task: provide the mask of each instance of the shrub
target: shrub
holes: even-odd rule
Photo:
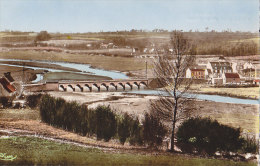
[[[0,99],[0,103],[2,104],[3,108],[10,107],[11,105],[9,101],[9,98],[4,96],[1,96]]]
[[[137,145],[135,144],[142,145],[143,143],[143,128],[140,124],[138,119],[132,119],[130,125],[130,134],[129,143],[132,145]]]
[[[242,148],[241,146],[241,151],[244,153],[251,153],[255,154],[258,153],[259,149],[259,142],[253,137],[246,136],[248,137],[244,138]]]
[[[129,115],[125,113],[123,117],[121,118],[119,118],[117,127],[119,128],[117,129],[119,140],[121,144],[124,144],[126,140],[130,135],[130,129],[131,117]]]
[[[50,39],[51,38],[50,34],[46,31],[40,31],[42,32],[38,33],[35,39],[37,41],[45,41]]]
[[[56,99],[52,97],[49,95],[44,95],[42,98],[40,106],[40,111],[41,119],[45,122],[51,124],[53,124],[53,119],[55,115],[53,115],[55,110],[57,109],[56,106]]]
[[[158,118],[152,115],[146,113],[145,116],[145,118],[143,122],[143,132],[144,142],[148,144],[150,146],[158,146],[162,144],[163,139],[165,136],[167,132],[166,127],[162,124]]]
[[[209,118],[201,118],[197,117],[195,118],[191,118],[183,122],[178,129],[176,134],[177,138],[177,146],[184,152],[196,152],[200,154],[206,154],[213,155],[217,150],[226,152],[231,151],[237,151],[242,145],[242,140],[240,137],[240,129],[233,128],[228,126],[219,124],[216,120],[214,121]]]
[[[30,95],[26,97],[27,103],[30,108],[35,108],[39,105],[42,94],[32,94],[34,95]]]
[[[116,122],[115,115],[112,111],[109,106],[98,106],[95,111],[96,117],[97,123],[98,121],[96,128],[97,139],[104,139],[105,141],[109,141],[116,133]]]

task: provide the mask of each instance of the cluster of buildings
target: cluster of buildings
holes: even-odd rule
[[[213,84],[259,84],[260,71],[258,71],[255,65],[250,62],[239,63],[237,62],[229,62],[224,59],[220,59],[217,61],[213,61],[206,64],[200,64],[187,69],[186,74],[186,78],[204,79],[208,81],[208,83]]]

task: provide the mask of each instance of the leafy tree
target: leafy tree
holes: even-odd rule
[[[109,106],[98,106],[95,111],[96,111],[96,122],[97,120],[96,126],[97,124],[96,129],[97,139],[104,139],[105,141],[109,141],[114,135],[115,137],[116,131],[116,122],[115,115],[112,111]]]
[[[125,113],[123,117],[118,120],[118,132],[119,140],[121,144],[124,144],[126,140],[130,135],[130,129],[131,121],[131,117],[127,114]]]
[[[163,139],[165,136],[167,132],[166,127],[160,122],[159,118],[154,116],[147,113],[145,115],[145,120],[144,118],[143,124],[144,130],[143,128],[144,141],[150,146],[154,146],[156,147],[162,144]]]

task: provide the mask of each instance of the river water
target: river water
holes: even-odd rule
[[[105,76],[109,77],[113,79],[128,79],[128,78],[125,74],[115,71],[110,71],[99,69],[95,69],[90,67],[92,66],[85,64],[79,64],[75,63],[59,62],[45,61],[31,60],[27,60],[9,59],[0,59],[0,61],[5,61],[24,62],[35,62],[45,64],[52,64],[70,68],[79,70],[82,72],[76,72],[70,71],[69,72],[74,73],[79,73],[83,74],[85,73],[94,75]],[[61,70],[45,68],[37,67],[25,66],[26,68],[35,69],[35,70],[40,69],[47,70],[51,72],[68,72],[65,70]],[[32,82],[38,82],[42,79],[41,74],[37,74],[37,78]],[[13,65],[5,64],[0,62],[0,65],[4,65],[18,67],[22,67],[24,66],[18,65]]]
[[[30,62],[34,62],[46,64],[52,64],[59,65],[61,66],[79,70],[82,72],[74,72],[70,71],[69,72],[74,73],[79,73],[84,74],[84,73],[103,76],[111,77],[113,79],[128,79],[128,78],[125,74],[115,71],[108,71],[100,69],[95,69],[90,67],[90,65],[62,62],[41,61],[35,60],[28,60],[8,59],[0,59],[0,61],[9,61]],[[227,103],[248,104],[259,104],[259,100],[245,99],[241,99],[232,97],[228,97],[216,95],[196,94],[188,94],[184,97],[190,98],[194,98],[202,100],[206,100],[210,101]],[[158,95],[162,93],[162,91],[154,90],[141,90],[137,91],[131,91],[126,93],[130,93],[139,94],[154,95]],[[36,67],[26,66],[26,68],[47,70],[51,72],[68,72],[68,71],[64,70],[51,69],[47,68]],[[41,74],[37,74],[37,79],[32,82],[38,82],[43,78]],[[17,67],[24,67],[20,65],[15,65],[5,64],[0,62],[0,65],[14,66]],[[166,95],[168,94],[163,94]]]
[[[200,94],[192,94],[188,93],[183,97],[190,98],[195,98],[201,100],[211,101],[218,102],[227,103],[244,104],[259,104],[260,102],[259,100],[247,99],[242,99],[231,97],[222,96],[218,95],[214,95]],[[126,93],[138,94],[153,95],[162,95],[167,96],[169,95],[165,92],[157,90],[141,90],[139,91],[130,91]]]

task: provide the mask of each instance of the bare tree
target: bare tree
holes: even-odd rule
[[[187,68],[191,66],[195,60],[194,56],[190,55],[191,44],[189,43],[188,39],[184,37],[183,33],[178,31],[174,31],[171,35],[170,45],[172,48],[173,52],[167,55],[161,55],[155,60],[154,65],[154,73],[157,79],[159,86],[163,88],[164,91],[159,95],[159,99],[151,103],[151,113],[154,114],[164,120],[168,120],[171,124],[171,144],[170,151],[174,151],[174,139],[176,123],[179,120],[189,116],[192,109],[188,107],[192,101],[188,98],[186,93],[190,87],[192,83],[192,79],[186,79],[185,75]]]

